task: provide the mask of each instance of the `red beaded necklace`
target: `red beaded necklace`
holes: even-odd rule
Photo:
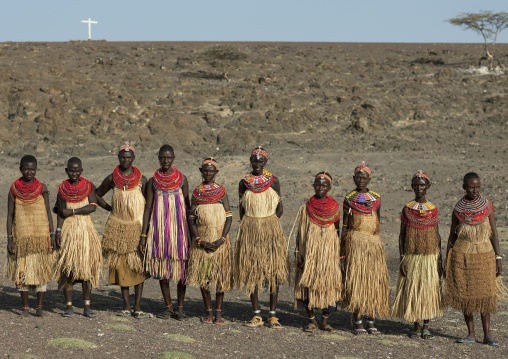
[[[312,222],[321,227],[327,228],[340,219],[340,204],[335,200],[329,196],[324,199],[319,199],[313,196],[307,201],[306,205],[309,216]]]
[[[184,176],[180,171],[173,167],[169,174],[164,174],[159,168],[155,173],[153,177],[153,186],[158,190],[164,192],[173,192],[180,189],[182,187],[183,183]]]
[[[226,196],[226,191],[225,187],[220,184],[216,182],[212,182],[214,183],[208,184],[202,183],[195,188],[192,194],[191,200],[193,204],[211,204],[216,203],[222,200]]]
[[[438,224],[438,210],[431,202],[419,203],[414,200],[407,203],[404,207],[402,211],[401,218],[402,223],[412,228],[419,229],[424,229]]]
[[[263,168],[263,173],[258,176],[250,173],[243,177],[243,182],[248,189],[252,192],[257,193],[261,193],[269,189],[274,181],[274,177],[271,173],[264,169]]]
[[[458,201],[454,209],[454,213],[459,220],[463,223],[469,225],[478,225],[482,223],[493,213],[494,209],[492,203],[487,199],[480,194],[475,200],[468,200],[465,196]]]
[[[67,202],[74,203],[80,202],[87,198],[91,192],[92,188],[92,185],[90,181],[84,178],[80,177],[77,184],[72,184],[67,180],[61,183],[58,189],[58,193],[63,200]]]
[[[371,214],[377,210],[381,204],[381,200],[380,195],[370,190],[365,193],[360,193],[355,190],[346,195],[344,200],[343,205],[345,209],[351,210],[355,213],[364,215]]]
[[[113,170],[113,180],[116,186],[124,190],[131,190],[137,187],[141,180],[142,174],[140,170],[136,167],[132,166],[133,171],[131,175],[127,176],[121,173],[119,165]]]
[[[11,185],[10,191],[11,195],[18,199],[22,202],[26,204],[31,204],[37,202],[39,199],[39,197],[43,192],[44,185],[36,178],[34,178],[32,183],[27,183],[22,180],[22,176]]]

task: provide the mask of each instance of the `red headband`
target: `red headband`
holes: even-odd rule
[[[263,156],[268,159],[267,152],[259,146],[257,148],[252,151],[251,156]]]
[[[206,165],[211,165],[215,167],[217,170],[218,168],[218,163],[212,158],[208,159],[205,159],[202,163],[202,167]]]
[[[355,176],[358,172],[365,172],[369,174],[369,178],[371,175],[371,170],[366,166],[364,161],[362,161],[361,165],[355,168],[354,173]]]
[[[127,152],[132,151],[135,156],[135,151],[134,147],[133,147],[128,143],[130,142],[126,142],[125,145],[121,146],[119,150],[119,152],[123,150]]]
[[[418,171],[418,172],[413,175],[412,179],[417,178],[426,178],[430,183],[430,179],[426,173],[421,170]]]
[[[325,172],[317,175],[316,175],[315,179],[319,178],[323,178],[328,180],[331,186],[333,184],[332,179],[328,176],[326,172]]]

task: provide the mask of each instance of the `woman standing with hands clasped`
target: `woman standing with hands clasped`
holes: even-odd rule
[[[322,308],[322,320],[319,326],[321,330],[330,331],[334,330],[328,323],[328,319],[331,313],[336,311],[336,303],[341,300],[342,280],[340,262],[340,240],[337,232],[340,228],[340,204],[328,195],[332,185],[332,176],[326,172],[319,172],[316,176],[313,184],[315,193],[300,209],[298,215],[298,230],[295,253],[296,262],[295,285],[295,308],[298,304],[305,307],[310,322],[304,331],[312,332],[316,329],[318,324],[314,315],[314,308]]]
[[[205,324],[225,324],[222,315],[222,306],[225,292],[231,289],[231,241],[229,235],[232,219],[232,215],[226,190],[223,186],[215,181],[215,177],[219,171],[217,161],[212,158],[208,158],[203,161],[200,171],[204,181],[194,189],[191,200],[190,221],[190,228],[193,239],[189,263],[189,269],[188,280],[189,284],[199,286],[202,294],[206,313],[200,320]],[[215,320],[212,315],[212,303],[210,289],[216,289],[216,307]]]

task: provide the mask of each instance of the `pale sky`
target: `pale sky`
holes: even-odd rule
[[[112,41],[274,41],[321,42],[483,42],[482,37],[472,31],[465,31],[444,21],[463,12],[477,12],[481,10],[508,11],[508,0],[426,0],[422,1],[400,0],[370,0],[358,1],[322,0],[122,0],[2,0],[0,20],[0,41],[55,41],[86,40],[88,36],[88,25],[80,22],[90,17],[100,23],[92,26],[92,39]],[[498,38],[499,43],[508,43],[508,28]]]

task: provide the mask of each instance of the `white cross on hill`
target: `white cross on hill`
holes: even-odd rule
[[[88,23],[89,31],[88,41],[89,40],[91,40],[91,24],[98,24],[98,22],[96,21],[92,21],[90,17],[88,20],[83,20],[80,22],[84,23]]]

